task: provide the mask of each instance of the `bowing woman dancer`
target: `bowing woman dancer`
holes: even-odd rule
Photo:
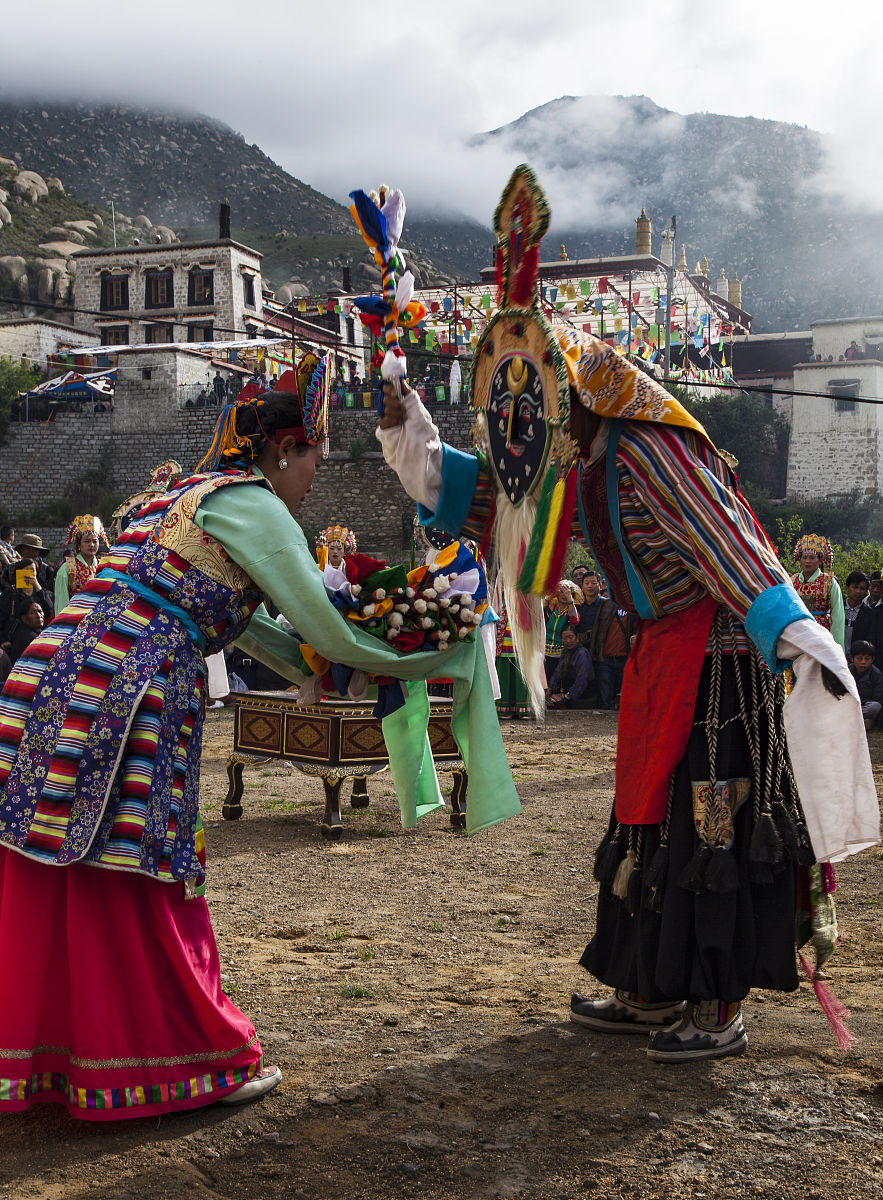
[[[154,1115],[261,1096],[280,1081],[279,1069],[264,1065],[254,1026],[221,991],[217,948],[204,898],[204,842],[197,804],[206,672],[204,657],[240,637],[250,654],[301,682],[299,644],[267,616],[261,597],[272,599],[320,654],[369,672],[420,680],[436,670],[437,653],[399,654],[346,622],[330,603],[304,537],[292,516],[311,487],[328,421],[310,358],[269,392],[223,411],[201,473],[184,480],[138,513],[93,578],[15,664],[0,697],[0,972],[0,1110],[21,1110],[41,1101],[61,1103],[77,1118],[103,1120]],[[446,666],[464,676],[464,720],[470,720],[476,644],[461,643],[446,655]],[[426,798],[425,771],[396,785],[400,791],[418,787]],[[494,797],[507,790],[499,777],[484,790]],[[515,807],[510,803],[484,822],[503,819]]]

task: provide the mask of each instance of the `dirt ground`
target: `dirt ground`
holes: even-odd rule
[[[344,812],[345,837],[331,846],[318,837],[322,785],[280,764],[246,769],[245,816],[236,824],[221,821],[225,759],[232,745],[232,712],[208,714],[203,789],[209,860],[209,899],[227,990],[256,1023],[267,1059],[281,1064],[285,1080],[266,1100],[240,1110],[212,1107],[174,1118],[95,1124],[75,1122],[53,1106],[1,1118],[0,1198],[61,1200],[186,1198],[485,1198],[753,1197],[849,1200],[883,1194],[883,1047],[881,918],[883,862],[877,849],[850,860],[838,871],[841,945],[828,974],[835,992],[850,1008],[859,1042],[853,1053],[841,1054],[807,985],[792,995],[753,993],[745,1009],[750,1049],[741,1057],[684,1066],[654,1064],[646,1058],[643,1038],[598,1035],[568,1022],[568,997],[573,989],[603,993],[575,964],[592,929],[596,885],[589,869],[612,799],[616,714],[552,713],[543,728],[528,722],[505,723],[504,734],[525,813],[472,839],[451,831],[446,813],[431,814],[415,831],[402,831],[388,773],[370,779],[371,808]],[[883,775],[883,735],[872,735],[875,770]]]

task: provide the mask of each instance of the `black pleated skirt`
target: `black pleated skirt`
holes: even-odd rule
[[[752,988],[792,991],[798,986],[794,937],[798,861],[809,861],[811,851],[787,759],[781,723],[782,689],[755,654],[719,655],[716,678],[708,656],[700,680],[693,726],[687,750],[675,772],[665,824],[622,827],[613,818],[596,862],[596,877],[601,881],[595,933],[579,963],[605,985],[638,993],[647,1003],[679,999],[741,1001]],[[707,836],[700,837],[694,817],[694,782],[708,780],[710,755],[707,723],[710,700],[718,736],[711,749],[717,781],[750,780],[751,790],[732,820],[733,844],[723,851],[718,836],[714,871]],[[610,865],[630,848],[638,854],[626,898],[613,893]],[[667,848],[663,873],[658,872],[660,844]],[[607,871],[600,866],[606,849]]]

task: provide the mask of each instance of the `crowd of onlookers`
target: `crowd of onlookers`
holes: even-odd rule
[[[47,551],[38,535],[27,533],[18,537],[11,525],[0,526],[0,680],[5,680],[13,664],[24,652],[29,644],[52,618],[55,612],[54,588],[56,571],[45,559]]]
[[[843,600],[844,616],[844,648],[858,691],[867,730],[880,728],[883,709],[883,672],[873,663],[883,647],[883,572],[878,569],[868,575],[859,570],[852,571],[846,578]]]
[[[635,618],[604,594],[604,582],[597,572],[589,567],[579,566],[572,571],[573,579],[562,579],[555,595],[548,598],[545,607],[546,627],[545,668],[547,684],[547,708],[610,709],[617,707],[624,669],[635,630]]]

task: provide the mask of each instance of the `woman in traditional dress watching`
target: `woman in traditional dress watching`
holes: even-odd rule
[[[101,520],[89,513],[75,518],[69,529],[66,545],[66,555],[56,575],[54,592],[56,613],[60,613],[72,596],[81,591],[98,571],[98,551],[102,542],[109,548]],[[67,556],[67,548],[73,548],[74,554]]]
[[[800,567],[798,573],[792,576],[792,585],[818,624],[830,630],[835,640],[843,648],[845,627],[844,607],[841,589],[831,570],[832,562],[832,552],[830,544],[825,537],[815,534],[805,534],[795,544],[793,559]]]

